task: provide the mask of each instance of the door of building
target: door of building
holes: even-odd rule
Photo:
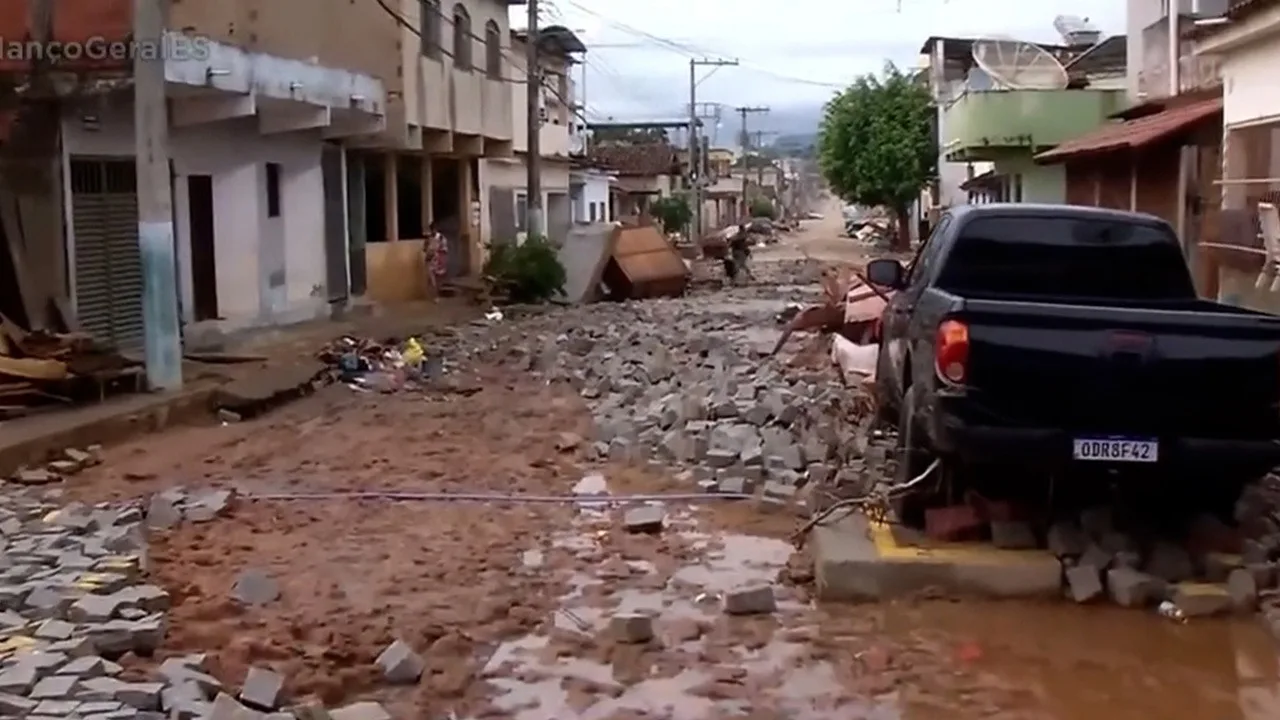
[[[143,290],[144,285],[141,255],[139,248],[135,160],[131,158],[97,158],[75,157],[70,160],[70,182],[74,244],[73,281],[75,310],[80,326],[98,340],[124,352],[141,350],[144,345]]]

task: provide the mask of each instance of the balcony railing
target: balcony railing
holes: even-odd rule
[[[973,91],[966,94],[944,110],[941,131],[944,151],[953,161],[990,161],[1006,155],[1012,148],[1022,152],[1044,149],[1093,130],[1121,105],[1124,93],[1117,90],[1066,89],[1062,90]]]
[[[1142,63],[1138,73],[1138,90],[1142,98],[1148,100],[1170,96],[1169,32],[1167,16],[1151,24],[1142,31]],[[1178,94],[1215,86],[1221,83],[1219,59],[1214,56],[1198,56],[1193,53],[1192,41],[1182,38],[1179,42],[1178,77]],[[1190,28],[1196,16],[1188,15],[1182,17],[1182,27]]]

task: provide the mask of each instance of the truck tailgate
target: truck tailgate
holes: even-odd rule
[[[1280,424],[1280,318],[1269,316],[980,300],[967,300],[957,317],[969,323],[969,396],[986,423],[1031,426],[1039,424],[1084,432],[1193,436],[1209,438],[1273,437]]]

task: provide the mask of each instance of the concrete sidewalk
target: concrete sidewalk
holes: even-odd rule
[[[0,423],[0,477],[8,477],[21,468],[42,466],[54,454],[69,448],[83,449],[90,446],[118,443],[144,433],[155,432],[177,423],[188,422],[207,416],[210,397],[220,383],[206,380],[174,393],[137,394],[111,398],[101,403],[62,410],[56,410]]]
[[[292,369],[314,364],[314,355],[327,341],[346,335],[379,338],[417,334],[429,329],[472,320],[483,310],[457,303],[412,303],[380,310],[375,315],[304,323],[284,328],[272,328],[247,334],[228,342],[227,353],[262,356],[262,361],[229,364],[186,363],[187,385],[182,391],[118,396],[96,404],[52,410],[0,423],[0,478],[7,478],[20,468],[40,466],[65,449],[117,443],[178,424],[197,422],[210,417],[215,399],[225,388],[261,401],[294,397],[291,391],[303,375]]]
[[[1061,596],[1061,565],[1056,557],[1044,550],[1003,550],[979,543],[959,543],[933,548],[899,545],[888,527],[855,513],[814,529],[812,538],[819,600],[828,601],[877,601],[894,599],[932,588],[954,595],[973,595],[998,598],[1054,597]]]

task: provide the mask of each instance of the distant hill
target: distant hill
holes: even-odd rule
[[[786,107],[773,107],[769,113],[754,117],[752,124],[754,128],[774,133],[777,140],[789,136],[812,136],[816,134],[823,111],[823,104],[809,104]]]
[[[771,145],[782,154],[795,155],[805,155],[809,153],[817,141],[817,132],[812,133],[779,135]]]
[[[811,103],[806,105],[797,105],[782,107],[771,107],[770,112],[750,115],[747,120],[749,132],[763,131],[766,135],[764,145],[799,150],[813,145],[816,140],[819,122],[823,114],[824,104]],[[727,107],[720,126],[717,131],[717,146],[738,149],[741,136],[740,118]]]

